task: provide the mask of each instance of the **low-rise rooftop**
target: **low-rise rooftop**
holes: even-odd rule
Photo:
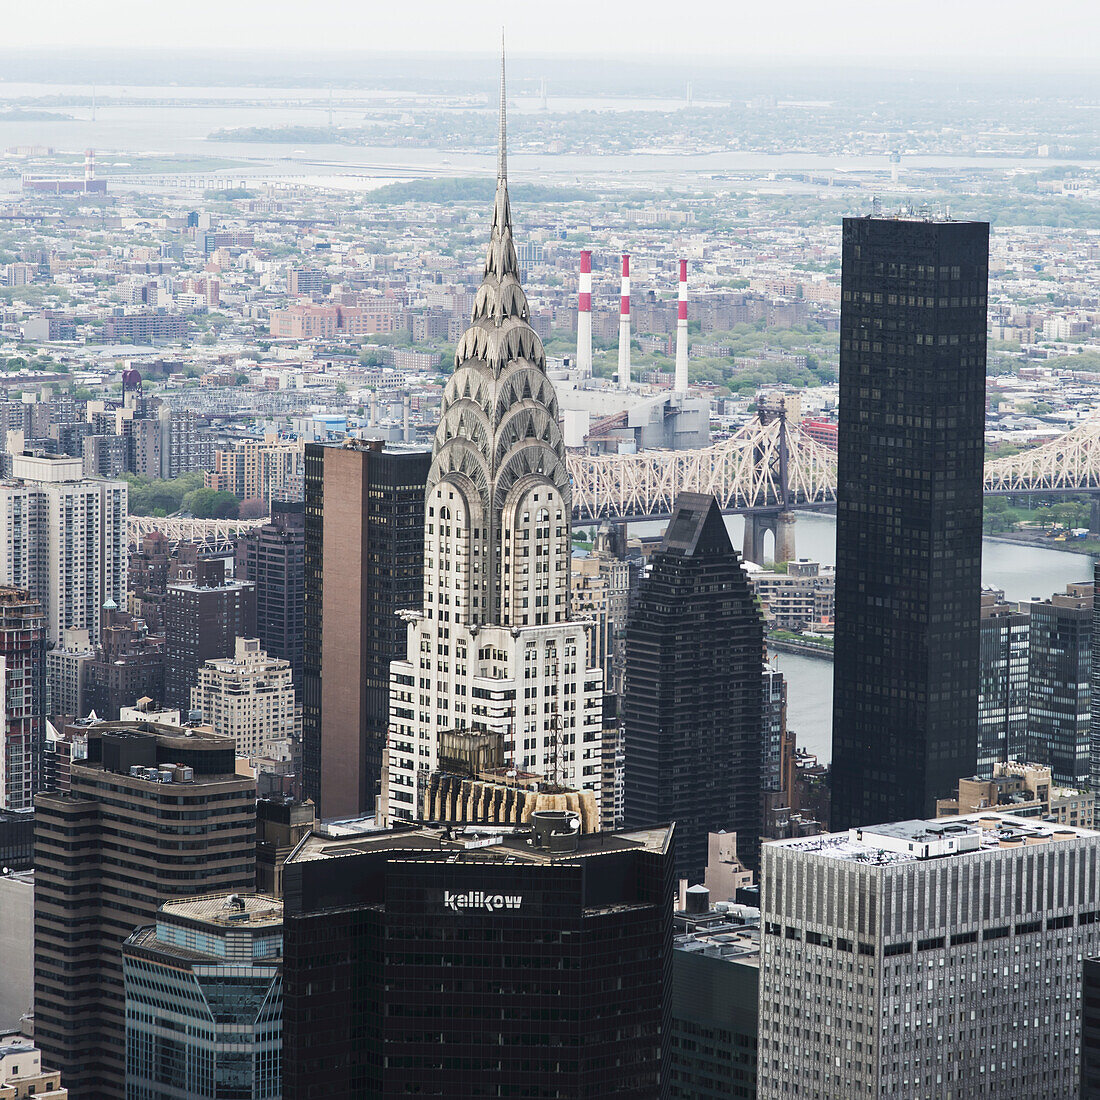
[[[889,865],[987,852],[997,849],[1016,848],[1086,838],[1100,838],[1100,831],[1052,823],[995,812],[983,812],[963,816],[926,820],[911,820],[850,829],[846,832],[771,842],[777,845],[830,858],[865,864]]]

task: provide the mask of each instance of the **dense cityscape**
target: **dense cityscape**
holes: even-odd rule
[[[659,1100],[1100,1097],[1100,195],[1095,76],[742,71],[720,65],[380,56],[369,74],[334,56],[168,57],[10,51],[0,89],[0,1100],[296,1100],[420,1096]]]

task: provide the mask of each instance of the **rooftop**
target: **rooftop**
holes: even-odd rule
[[[169,917],[179,917],[222,926],[278,927],[282,925],[283,913],[282,902],[276,898],[260,894],[229,894],[219,893],[165,902],[161,907],[160,914]]]
[[[720,902],[705,913],[693,914],[679,912],[675,914],[676,931],[673,941],[674,949],[690,954],[699,954],[752,966],[759,966],[760,938],[760,910],[753,907],[734,903]]]
[[[671,840],[672,826],[664,825],[642,829],[577,835],[575,850],[559,851],[535,847],[531,828],[488,825],[457,827],[415,826],[379,829],[368,824],[369,818],[319,827],[305,837],[287,860],[287,864],[377,852],[391,853],[399,859],[402,854],[437,853],[446,859],[472,863],[519,862],[543,864],[557,862],[571,862],[577,859],[640,848],[655,852],[665,852]]]
[[[962,816],[927,820],[912,820],[851,829],[845,833],[822,834],[814,837],[775,841],[770,844],[849,862],[883,866],[987,852],[997,849],[1014,848],[1085,838],[1100,838],[1100,831],[1053,824],[991,811]]]

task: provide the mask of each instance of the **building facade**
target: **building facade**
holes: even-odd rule
[[[86,667],[95,655],[95,650],[90,641],[90,633],[87,629],[63,631],[59,643],[45,654],[48,701],[46,713],[68,716],[74,718],[87,716],[88,710],[85,706]]]
[[[662,820],[677,821],[677,874],[701,883],[706,867],[708,833],[724,830],[737,832],[745,856],[753,864],[761,830],[761,788],[764,751],[762,667],[763,625],[752,591],[714,497],[681,492],[660,550],[652,554],[650,571],[640,585],[627,627],[625,692],[623,702],[625,752],[624,807],[626,826],[635,827]]]
[[[1091,712],[1090,681],[1093,607],[1094,597],[1092,585],[1070,584],[1065,593],[1054,594],[1049,600],[1035,601],[1027,605],[1029,613],[1029,664],[1027,760],[1050,766],[1054,782],[1064,786],[1087,787],[1090,781],[1090,726]]]
[[[1093,791],[1100,791],[1100,644],[1090,646],[1090,664],[1089,673],[1090,695],[1089,747],[1089,772],[1090,786]],[[1091,637],[1100,641],[1100,561],[1094,565],[1094,578]]]
[[[902,822],[764,845],[759,1018],[759,1096],[764,1100],[847,1100],[887,1096],[908,1100],[1053,1100],[1076,1095],[1079,1071],[1081,955],[1095,955],[1100,941],[1100,833],[990,811],[965,818]]]
[[[765,663],[762,673],[762,726],[763,732],[761,770],[761,786],[764,791],[779,792],[783,790],[783,748],[786,731],[787,699],[787,686],[783,673]]]
[[[98,638],[100,609],[108,599],[121,606],[127,597],[127,487],[126,482],[84,477],[82,460],[61,455],[21,454],[12,457],[12,479],[0,485],[0,583],[27,589],[46,611],[47,641],[56,645],[65,629],[88,629],[93,641]]]
[[[199,669],[197,682],[191,693],[191,710],[201,712],[203,722],[211,727],[216,734],[233,740],[238,756],[257,757],[285,751],[295,734],[295,698],[289,662],[271,657],[262,650],[258,639],[237,638],[233,658],[210,659]]]
[[[780,573],[762,569],[751,571],[749,575],[754,590],[761,599],[763,613],[768,624],[780,629],[798,631],[816,624],[832,624],[835,612],[835,571],[833,567],[804,559],[786,563],[786,573]]]
[[[1081,1069],[1079,1100],[1100,1100],[1100,957],[1084,958],[1082,976]]]
[[[270,523],[246,532],[237,543],[235,577],[256,585],[256,635],[265,653],[290,662],[296,692],[301,692],[303,669],[304,593],[305,585],[304,553],[305,539],[304,502],[272,502]]]
[[[667,996],[671,958],[671,826],[621,833],[583,834],[567,813],[535,814],[531,833],[485,837],[475,846],[444,829],[407,827],[369,833],[321,825],[285,863],[284,1100],[386,1098],[415,1094],[475,1098],[499,1096],[663,1099],[668,1095],[658,1073],[667,1033]]]
[[[44,746],[44,729],[46,698],[46,623],[41,605],[23,588],[0,587],[0,810],[27,810],[32,808],[34,795],[41,785],[41,756]]]
[[[107,721],[119,721],[123,708],[134,706],[141,698],[162,702],[165,695],[165,648],[163,636],[149,634],[143,620],[135,620],[129,613],[119,610],[110,603],[102,610],[100,642],[95,648],[92,658],[80,666],[83,677],[83,712],[71,712],[77,716],[87,716],[94,712],[98,718]]]
[[[1003,602],[1003,593],[986,588],[981,597],[978,761],[977,775],[990,778],[997,764],[1026,759],[1027,754],[1029,636],[1030,617],[1017,606]]]
[[[984,445],[988,224],[905,218],[847,218],[843,227],[832,784],[833,828],[932,815],[936,798],[950,793],[959,776],[973,774],[977,759],[980,574]]]
[[[581,556],[574,556],[572,564],[572,596],[574,617],[589,622],[589,662],[603,670],[607,690],[621,691],[621,676],[625,651],[625,635],[631,595],[631,567],[615,548],[611,531],[602,528],[596,536],[592,550]]]
[[[485,730],[502,734],[506,761],[567,786],[600,792],[602,785],[603,673],[588,660],[586,626],[571,616],[571,489],[553,384],[547,375],[542,343],[529,324],[529,308],[519,281],[507,183],[502,84],[501,142],[490,240],[471,324],[456,348],[453,372],[444,392],[427,487],[424,536],[424,585],[421,604],[407,614],[407,656],[392,663],[390,713],[383,798],[389,820],[413,819],[424,782],[437,766],[439,736],[447,730]]]
[[[126,1021],[126,1100],[281,1100],[282,991],[282,904],[277,899],[252,893],[206,895],[167,902],[158,909],[155,925],[137,929],[122,947]]]
[[[759,911],[749,907],[722,903],[710,909],[707,891],[694,886],[686,898],[690,911],[676,912],[671,991],[671,1030],[665,1072],[670,1100],[727,1100],[756,1097],[757,1068],[759,973]]]
[[[257,499],[270,502],[275,494],[286,490],[296,482],[300,484],[303,472],[303,444],[295,440],[281,440],[270,434],[263,440],[236,441],[231,449],[214,451],[214,471],[207,471],[203,481],[207,488],[231,493],[242,500]]]
[[[33,1041],[20,1034],[0,1034],[0,1100],[23,1100],[32,1096],[37,1100],[66,1100],[69,1091],[61,1084],[60,1073],[43,1066],[41,1054]]]
[[[233,743],[203,732],[143,723],[89,724],[74,733],[84,740],[80,755],[70,760],[65,790],[38,795],[35,802],[35,1036],[46,1057],[60,1070],[76,1099],[119,1100],[125,1096],[125,1020],[121,946],[135,928],[150,924],[164,901],[206,890],[223,894],[254,890],[256,840],[255,781],[236,775]]]
[[[340,445],[306,444],[305,579],[303,654],[303,777],[305,791],[325,817],[346,817],[373,810],[380,788],[389,715],[389,664],[404,652],[406,629],[397,612],[420,605],[423,591],[424,495],[431,455],[427,451],[390,449],[379,443],[350,440]]]
[[[235,652],[237,637],[256,638],[256,597],[254,583],[225,579],[224,564],[221,560],[204,560],[195,563],[193,580],[168,584],[165,605],[165,704],[186,713],[191,705],[191,691],[197,682],[200,668],[207,660],[232,657]]]

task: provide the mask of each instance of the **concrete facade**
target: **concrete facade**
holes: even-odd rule
[[[1053,1100],[1076,1095],[1079,1068],[1081,956],[1095,955],[1100,944],[1100,833],[990,812],[963,818],[905,822],[765,844],[763,865],[759,1096],[764,1100],[843,1100],[888,1096],[900,1100]]]
[[[4,873],[0,871],[0,991],[0,1030],[18,1028],[22,1017],[32,1011],[33,995],[33,914],[34,888],[33,871]]]

